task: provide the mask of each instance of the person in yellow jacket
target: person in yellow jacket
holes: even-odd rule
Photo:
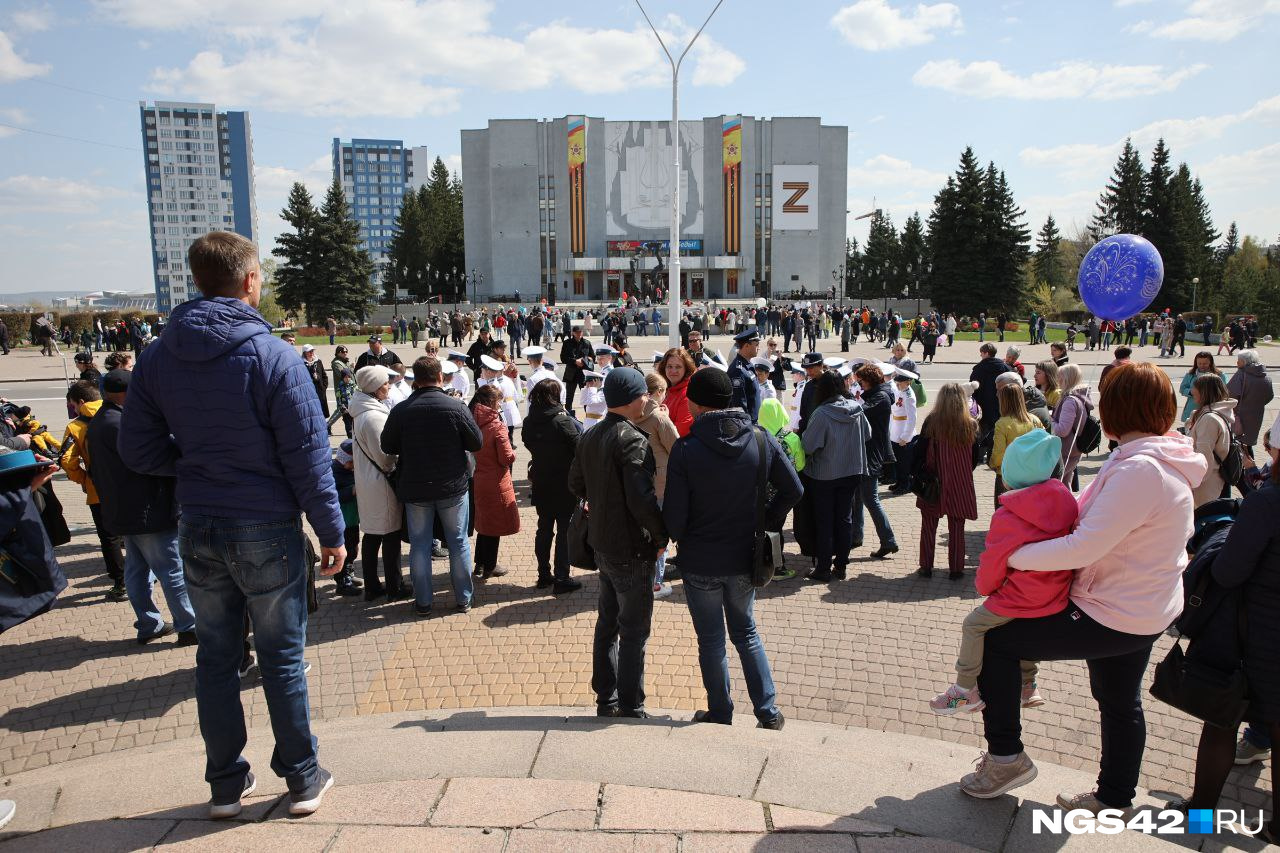
[[[67,393],[68,414],[74,417],[67,426],[62,442],[62,454],[58,462],[70,479],[81,487],[85,495],[101,546],[106,569],[113,584],[106,597],[114,601],[125,601],[123,538],[112,534],[104,527],[97,495],[89,475],[90,461],[85,440],[89,423],[102,405],[101,394],[96,384],[86,379],[72,383]]]
[[[995,508],[1000,509],[1000,495],[1007,491],[1001,475],[1001,468],[1005,451],[1015,439],[1037,428],[1042,428],[1042,424],[1027,411],[1023,389],[1020,383],[1011,382],[999,386],[998,399],[1000,410],[1000,417],[995,426],[993,445],[989,460],[990,468],[997,473],[995,489]]]

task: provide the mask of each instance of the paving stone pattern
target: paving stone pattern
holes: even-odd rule
[[[434,563],[439,616],[416,620],[407,602],[373,604],[332,596],[332,583],[322,583],[322,606],[310,623],[308,655],[313,716],[320,721],[397,711],[530,706],[590,706],[591,643],[598,584],[593,574],[575,571],[585,589],[560,597],[535,588],[534,513],[527,500],[527,452],[521,446],[515,466],[523,530],[502,541],[499,562],[510,574],[478,586],[475,608],[467,615],[453,613],[445,560]],[[854,553],[847,581],[815,586],[798,579],[772,584],[759,596],[756,615],[787,717],[941,739],[980,747],[980,725],[974,718],[937,718],[926,709],[927,699],[950,683],[961,619],[980,601],[968,576],[964,581],[915,578],[920,519],[912,497],[884,497],[902,552],[883,562],[867,557],[877,544],[868,520],[866,545]],[[0,636],[0,773],[3,777],[84,756],[159,744],[198,735],[193,679],[195,650],[163,640],[145,648],[135,645],[131,607],[102,598],[108,586],[95,536],[82,533],[57,551],[71,584],[54,611]],[[1096,767],[1099,746],[1097,714],[1082,663],[1047,663],[1039,680],[1049,705],[1024,714],[1024,734],[1031,755],[1072,768]],[[695,639],[679,581],[671,598],[656,603],[645,668],[649,707],[689,712],[704,706]],[[1149,736],[1142,785],[1179,794],[1188,791],[1200,725],[1148,699]],[[1269,773],[1255,765],[1233,774],[1225,798],[1254,808],[1269,804]],[[977,476],[980,516],[968,529],[968,565],[975,568],[992,507],[993,474],[981,469]],[[267,709],[257,680],[249,680],[241,693],[250,726],[266,725]],[[56,484],[72,524],[89,524],[89,514],[75,486],[63,479]],[[739,713],[750,715],[750,704],[735,659],[733,687]],[[792,543],[787,546],[788,562],[802,572],[806,566]],[[1081,465],[1086,483],[1102,461],[1098,457]],[[1162,657],[1171,641],[1162,638],[1155,655]],[[945,533],[940,533],[938,553],[945,556]]]

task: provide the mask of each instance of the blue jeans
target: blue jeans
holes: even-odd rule
[[[711,717],[717,722],[727,723],[732,721],[734,705],[731,697],[725,636],[727,623],[728,635],[738,652],[756,718],[762,722],[771,722],[779,716],[775,688],[763,643],[756,629],[753,617],[755,590],[749,575],[713,576],[685,573],[684,591],[698,640],[700,668]]]
[[[435,516],[439,514],[444,535],[444,543],[449,552],[450,575],[452,586],[458,606],[469,605],[473,597],[472,558],[467,534],[468,518],[467,493],[427,503],[405,503],[410,539],[410,574],[413,584],[416,606],[422,610],[433,604],[432,573],[432,535]]]
[[[860,481],[853,508],[853,531],[852,538],[854,542],[863,542],[863,530],[864,526],[863,509],[865,507],[873,522],[882,548],[897,545],[894,533],[880,501],[878,492],[879,476],[868,473],[860,477]]]
[[[196,656],[196,694],[200,727],[206,746],[206,779],[215,798],[234,797],[241,793],[249,765],[241,753],[247,741],[240,691],[239,668],[242,662],[246,611],[252,624],[259,667],[275,740],[271,769],[286,781],[290,791],[300,792],[315,782],[318,774],[317,743],[310,730],[308,688],[303,670],[307,620],[308,568],[300,520],[262,521],[188,515],[179,523],[178,545],[185,567],[189,594],[195,609],[198,641]]]
[[[135,626],[139,637],[148,637],[157,633],[165,624],[156,607],[152,594],[152,574],[158,580],[168,605],[175,629],[180,632],[192,631],[197,623],[185,585],[182,559],[179,555],[176,529],[163,532],[125,536],[125,548],[124,581],[129,599],[136,616]]]

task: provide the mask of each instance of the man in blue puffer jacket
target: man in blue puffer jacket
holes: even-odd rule
[[[311,735],[303,653],[306,632],[308,572],[300,513],[305,514],[321,544],[321,574],[334,575],[344,565],[344,526],[332,473],[326,424],[306,367],[292,347],[272,335],[270,326],[257,311],[262,283],[256,245],[235,233],[214,231],[195,241],[187,253],[192,274],[204,297],[176,307],[158,345],[147,347],[138,359],[122,421],[118,448],[126,465],[144,474],[176,476],[176,496],[182,512],[178,535],[198,636],[196,687],[199,718],[207,754],[206,780],[212,789],[210,818],[234,817],[256,782],[242,753],[246,740],[239,681],[245,613],[252,621],[256,649],[276,741],[272,769],[288,782],[291,814],[311,814],[334,780],[317,762],[316,739]]]

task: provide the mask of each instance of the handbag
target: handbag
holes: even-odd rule
[[[1226,671],[1209,663],[1187,658],[1182,649],[1180,636],[1163,661],[1156,665],[1150,693],[1155,698],[1209,724],[1234,731],[1244,718],[1249,705],[1247,680],[1242,662],[1238,660],[1233,671]],[[1246,624],[1244,602],[1239,602],[1237,624],[1238,647],[1243,654]]]
[[[752,572],[752,582],[754,587],[761,588],[770,583],[779,567],[783,567],[783,560],[780,533],[764,530],[767,480],[766,444],[763,430],[756,426],[754,430],[758,456],[758,476],[756,494],[755,533]]]
[[[910,473],[911,483],[911,491],[925,503],[935,505],[941,502],[942,483],[938,471],[928,467],[927,462],[928,451],[931,443],[929,438],[921,434],[912,438],[912,464]]]
[[[596,570],[597,566],[593,549],[589,543],[588,532],[589,511],[585,502],[579,501],[570,518],[567,545],[568,558],[570,565],[581,569]]]

